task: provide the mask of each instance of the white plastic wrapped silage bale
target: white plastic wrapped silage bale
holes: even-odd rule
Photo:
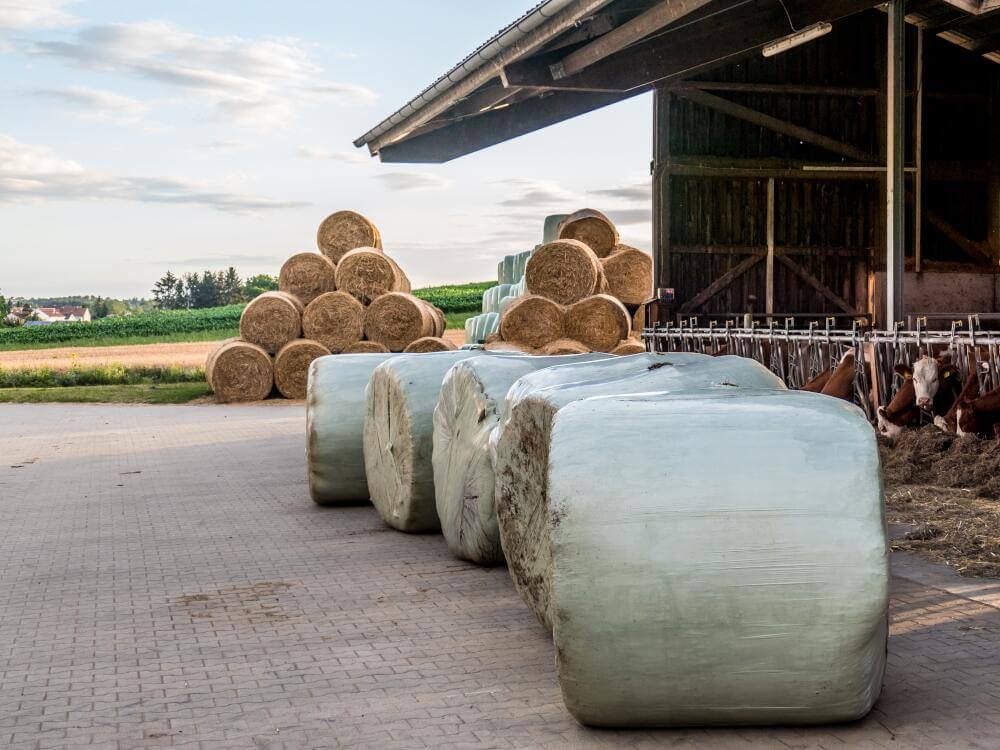
[[[433,454],[434,488],[437,512],[447,544],[455,556],[483,565],[500,565],[503,561],[494,501],[494,475],[489,449],[489,435],[497,423],[510,386],[522,376],[545,367],[605,359],[611,355],[596,353],[570,356],[475,357],[458,362],[446,373],[434,413]]]
[[[440,529],[435,502],[432,459],[433,443],[433,414],[445,375],[454,364],[469,357],[519,357],[524,355],[504,352],[492,353],[475,350],[454,351],[396,356],[374,368],[366,390],[364,416],[364,463],[371,500],[382,519],[392,527],[405,532],[435,531]]]
[[[518,380],[510,389],[501,419],[490,438],[496,480],[495,501],[502,544],[512,579],[521,596],[544,625],[552,630],[550,582],[542,573],[549,567],[548,546],[541,544],[545,516],[526,509],[547,507],[549,466],[548,442],[553,419],[559,409],[574,401],[597,396],[659,392],[682,393],[706,390],[768,389],[786,390],[781,380],[756,361],[736,356],[719,357],[690,353],[646,353],[593,362],[559,366],[531,373]],[[641,425],[634,424],[630,441],[607,441],[605,433],[598,432],[590,436],[596,449],[618,454],[633,450],[646,441]]]
[[[343,354],[321,357],[311,362],[308,379],[306,409],[307,431],[307,463],[310,492],[314,501],[322,505],[365,500],[369,497],[364,465],[363,438],[365,392],[372,370],[395,354],[371,354]]]
[[[855,406],[810,392],[733,390],[729,392],[667,396],[612,397],[575,401],[556,414],[549,444],[549,506],[522,509],[546,518],[543,542],[550,550],[548,568],[539,574],[551,582],[558,680],[568,709],[583,724],[605,726],[797,724],[851,721],[866,715],[880,694],[885,664],[889,575],[879,455],[873,428]],[[608,445],[630,445],[630,450],[607,450]]]

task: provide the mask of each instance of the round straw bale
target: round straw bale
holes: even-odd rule
[[[366,247],[378,250],[382,248],[381,235],[376,226],[364,216],[352,211],[338,211],[325,218],[317,231],[317,245],[321,252],[335,263],[339,263],[340,259],[348,252],[358,247]]]
[[[342,352],[343,354],[360,353],[389,353],[389,349],[383,345],[372,341],[358,341],[346,347]]]
[[[558,240],[540,247],[527,263],[525,275],[528,294],[541,295],[561,304],[570,304],[597,292],[601,285],[602,270],[598,258],[587,245],[576,240]]]
[[[243,311],[240,321],[240,335],[243,340],[261,347],[270,354],[274,354],[287,343],[299,337],[302,331],[302,321],[303,307],[301,301],[293,295],[281,291],[264,293],[252,300]]]
[[[332,353],[340,353],[363,338],[365,310],[363,304],[346,292],[337,291],[322,294],[309,304],[303,317],[303,327],[305,337],[320,343]]]
[[[297,339],[285,345],[277,354],[274,361],[274,375],[275,385],[280,393],[287,399],[302,399],[306,398],[309,367],[313,360],[330,354],[329,349],[316,341],[308,339]]]
[[[501,319],[500,328],[501,337],[504,341],[516,343],[532,348],[539,348],[562,337],[564,333],[564,312],[561,306],[548,298],[536,295],[528,295],[517,300],[507,308]]]
[[[442,337],[447,327],[447,321],[443,310],[425,301],[425,303],[428,307],[434,320],[434,331],[433,336],[438,337]]]
[[[270,393],[273,386],[273,368],[271,358],[263,348],[248,342],[237,340],[225,344],[215,352],[211,360],[209,383],[213,390],[216,400],[222,403],[264,400]]]
[[[608,293],[617,298],[626,305],[637,305],[645,302],[651,297],[653,264],[651,256],[635,248],[625,245],[618,245],[613,253],[600,261],[608,284]]]
[[[591,349],[578,341],[568,338],[561,338],[546,345],[540,349],[539,353],[543,355],[554,356],[558,355],[581,354],[590,353]]]
[[[639,305],[632,318],[632,331],[637,334],[641,334],[645,327],[645,305]]]
[[[323,293],[335,291],[336,287],[335,278],[336,266],[328,257],[317,253],[303,252],[291,256],[282,266],[279,276],[279,290],[295,295],[306,305]]]
[[[630,317],[624,305],[612,296],[603,294],[589,297],[568,307],[565,316],[565,330],[567,336],[574,339],[596,351],[609,352],[617,346],[621,340],[628,337],[630,330]]]
[[[488,342],[483,345],[483,350],[491,352],[510,352],[530,354],[535,354],[535,349],[512,342],[497,341]]]
[[[421,353],[447,351],[454,351],[458,349],[455,345],[437,336],[427,336],[416,340],[404,348],[404,353]]]
[[[601,212],[591,209],[583,209],[568,216],[559,224],[558,235],[559,239],[572,239],[584,242],[600,257],[608,256],[619,242],[619,234],[614,224]]]
[[[349,293],[366,305],[382,294],[395,291],[410,292],[410,282],[397,264],[390,258],[374,248],[357,248],[346,253],[338,263],[336,271],[336,289]]]
[[[633,338],[629,338],[621,341],[610,353],[616,355],[623,356],[646,353],[646,349],[642,342]]]
[[[219,342],[216,348],[211,351],[206,359],[205,372],[206,381],[211,383],[211,375],[216,355],[217,355],[225,345],[242,340],[238,337],[231,337]]]
[[[368,340],[380,343],[393,352],[401,352],[410,344],[418,339],[432,335],[436,329],[434,317],[428,305],[410,294],[401,292],[391,292],[377,297],[366,310],[364,326],[365,335]]]

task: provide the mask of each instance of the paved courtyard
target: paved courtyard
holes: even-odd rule
[[[483,570],[450,558],[440,536],[407,536],[387,530],[370,507],[319,509],[309,501],[305,481],[301,405],[145,407],[0,405],[0,747],[413,748],[761,747],[824,748],[1000,748],[1000,614],[997,582],[963,581],[962,594],[948,592],[952,577],[918,560],[901,558],[894,581],[887,689],[872,715],[855,725],[814,728],[614,732],[583,729],[564,711],[554,673],[552,643],[519,600],[504,569]]]

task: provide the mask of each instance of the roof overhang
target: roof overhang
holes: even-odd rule
[[[354,142],[387,162],[435,163],[448,161],[685,78],[751,54],[794,31],[815,23],[837,20],[884,4],[884,0],[587,0],[550,0],[541,3],[479,48],[399,110]],[[1000,63],[1000,0],[911,0],[907,20],[973,52]]]

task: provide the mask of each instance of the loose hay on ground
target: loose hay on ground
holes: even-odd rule
[[[993,441],[944,433],[931,425],[917,430],[906,430],[895,442],[881,441],[880,446],[885,476],[887,514],[890,522],[913,525],[905,538],[894,542],[893,548],[921,553],[949,565],[963,576],[1000,577],[1000,445]]]
[[[351,294],[364,304],[368,304],[381,295],[395,291],[410,292],[410,282],[398,265],[390,258],[374,248],[358,248],[345,254],[337,264],[336,277],[337,289]]]
[[[293,399],[302,399],[306,398],[309,367],[313,360],[331,353],[323,344],[316,341],[307,339],[297,339],[285,345],[277,354],[274,361],[274,375],[275,385],[280,393],[286,398]]]
[[[293,295],[278,291],[264,293],[252,300],[243,311],[240,321],[240,336],[243,340],[261,347],[269,354],[274,354],[284,345],[300,336],[302,332],[302,319],[304,307],[299,299]]]
[[[561,338],[542,347],[539,353],[542,355],[553,356],[575,354],[585,354],[591,352],[590,348],[578,341],[568,338]]]
[[[207,374],[209,384],[212,388],[217,402],[226,403],[264,400],[270,393],[273,386],[273,367],[271,358],[263,348],[244,341],[233,341],[224,345],[211,357]]]
[[[528,295],[518,299],[507,308],[502,317],[500,325],[500,335],[503,341],[515,343],[528,348],[537,349],[564,337],[564,312],[561,306],[548,298],[536,295]]]
[[[319,342],[333,353],[342,352],[362,339],[364,331],[365,308],[356,298],[345,292],[337,291],[323,294],[316,298],[306,309],[303,319],[303,329],[305,337]]]
[[[382,248],[381,235],[375,224],[362,215],[352,211],[338,211],[327,217],[321,224],[317,233],[317,245],[321,252],[336,264],[348,251],[361,247]]]
[[[307,305],[319,295],[336,290],[336,265],[324,255],[311,252],[294,254],[282,265],[279,275],[279,287],[281,291],[294,295]]]

